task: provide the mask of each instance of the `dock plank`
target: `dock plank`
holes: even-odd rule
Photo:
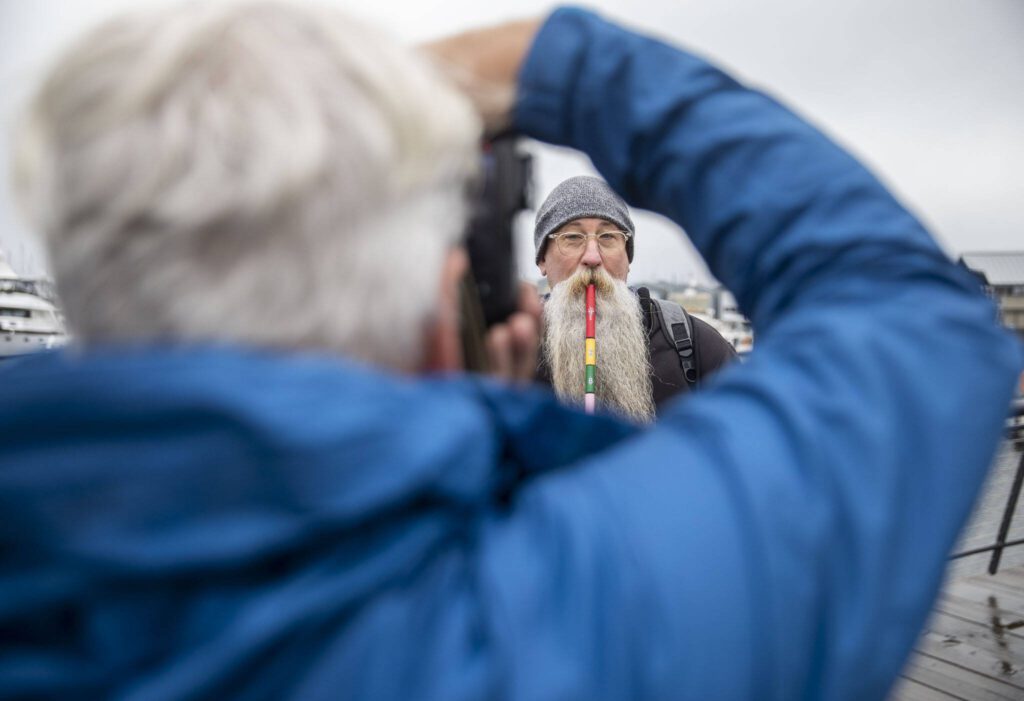
[[[1024,640],[1024,617],[1018,613],[1001,607],[984,606],[947,593],[944,593],[936,603],[935,610],[942,613],[969,621],[977,622],[990,625],[993,618],[999,620],[1008,634]]]
[[[934,611],[927,625],[927,630],[945,638],[956,638],[948,644],[963,643],[996,654],[1008,656],[1014,660],[1024,660],[1024,638],[1007,630],[996,622],[982,622],[968,621],[956,616],[951,616],[941,611]]]
[[[1021,673],[1022,669],[1013,656],[989,641],[973,639],[963,635],[948,635],[930,631],[920,637],[915,647],[915,652],[943,661],[1018,689],[1017,698],[1024,699],[1024,677]]]
[[[984,606],[997,607],[1008,611],[1017,616],[1024,616],[1024,588],[1014,587],[1010,584],[1005,584],[998,576],[989,578],[987,582],[979,581],[979,578],[987,575],[981,575],[962,580],[955,580],[947,584],[945,591],[950,594]]]
[[[1019,689],[987,676],[973,672],[943,660],[934,658],[927,654],[917,653],[904,671],[905,676],[922,685],[941,690],[945,693],[969,701],[1021,701],[1021,693]]]
[[[970,701],[961,697],[952,695],[934,687],[927,686],[915,680],[903,677],[890,695],[889,701]]]
[[[950,580],[946,583],[916,644],[914,653],[889,697],[889,701],[924,701],[930,699],[938,701],[1024,701],[1024,568],[1018,567],[1002,571],[995,576],[977,575]]]

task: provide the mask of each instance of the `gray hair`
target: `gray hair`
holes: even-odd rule
[[[82,343],[152,340],[228,341],[280,347],[328,349],[398,369],[414,369],[422,358],[422,334],[437,308],[445,254],[460,238],[466,215],[465,184],[477,165],[480,123],[470,104],[420,56],[335,10],[281,2],[188,4],[124,15],[87,34],[58,62],[33,99],[15,143],[14,182],[31,225],[44,236],[70,329]]]
[[[584,299],[587,285],[593,282],[597,292],[595,330],[597,348],[596,399],[598,407],[644,424],[654,420],[656,411],[653,396],[649,346],[639,299],[624,281],[612,278],[602,267],[582,269],[554,287],[544,307],[542,352],[551,374],[552,386],[559,399],[570,406],[583,407],[585,384],[585,367],[581,341],[586,337],[586,323]]]

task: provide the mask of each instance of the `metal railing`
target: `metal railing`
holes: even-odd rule
[[[1007,436],[1020,456],[1016,472],[1006,502],[996,540],[993,544],[955,553],[948,558],[952,560],[987,552],[992,553],[987,571],[991,575],[995,575],[998,571],[1003,551],[1007,548],[1024,544],[1024,537],[1009,541],[1006,540],[1010,530],[1024,481],[1024,398],[1015,400],[1007,423]]]

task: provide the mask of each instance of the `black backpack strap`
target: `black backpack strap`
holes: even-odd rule
[[[679,357],[684,377],[691,388],[697,385],[699,378],[695,339],[693,325],[688,313],[679,305],[668,301],[651,298],[652,305],[658,316],[662,331],[669,343],[670,347],[674,347]]]

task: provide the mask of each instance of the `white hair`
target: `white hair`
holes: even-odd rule
[[[614,279],[601,267],[580,269],[571,277],[556,285],[544,307],[542,352],[551,374],[553,389],[560,400],[571,406],[582,407],[584,403],[585,383],[584,343],[586,336],[585,295],[587,285],[593,283],[596,289],[595,339],[596,343],[596,400],[599,407],[640,423],[649,423],[655,418],[648,339],[639,300],[623,280]]]
[[[421,341],[437,307],[445,254],[459,239],[466,217],[465,187],[477,164],[480,124],[468,101],[413,51],[334,10],[287,2],[189,3],[122,16],[90,32],[59,61],[32,100],[17,141],[13,177],[28,218],[47,243],[59,292],[71,330],[82,343],[152,340],[229,341],[281,347],[325,348],[398,369],[414,369],[422,358]]]

